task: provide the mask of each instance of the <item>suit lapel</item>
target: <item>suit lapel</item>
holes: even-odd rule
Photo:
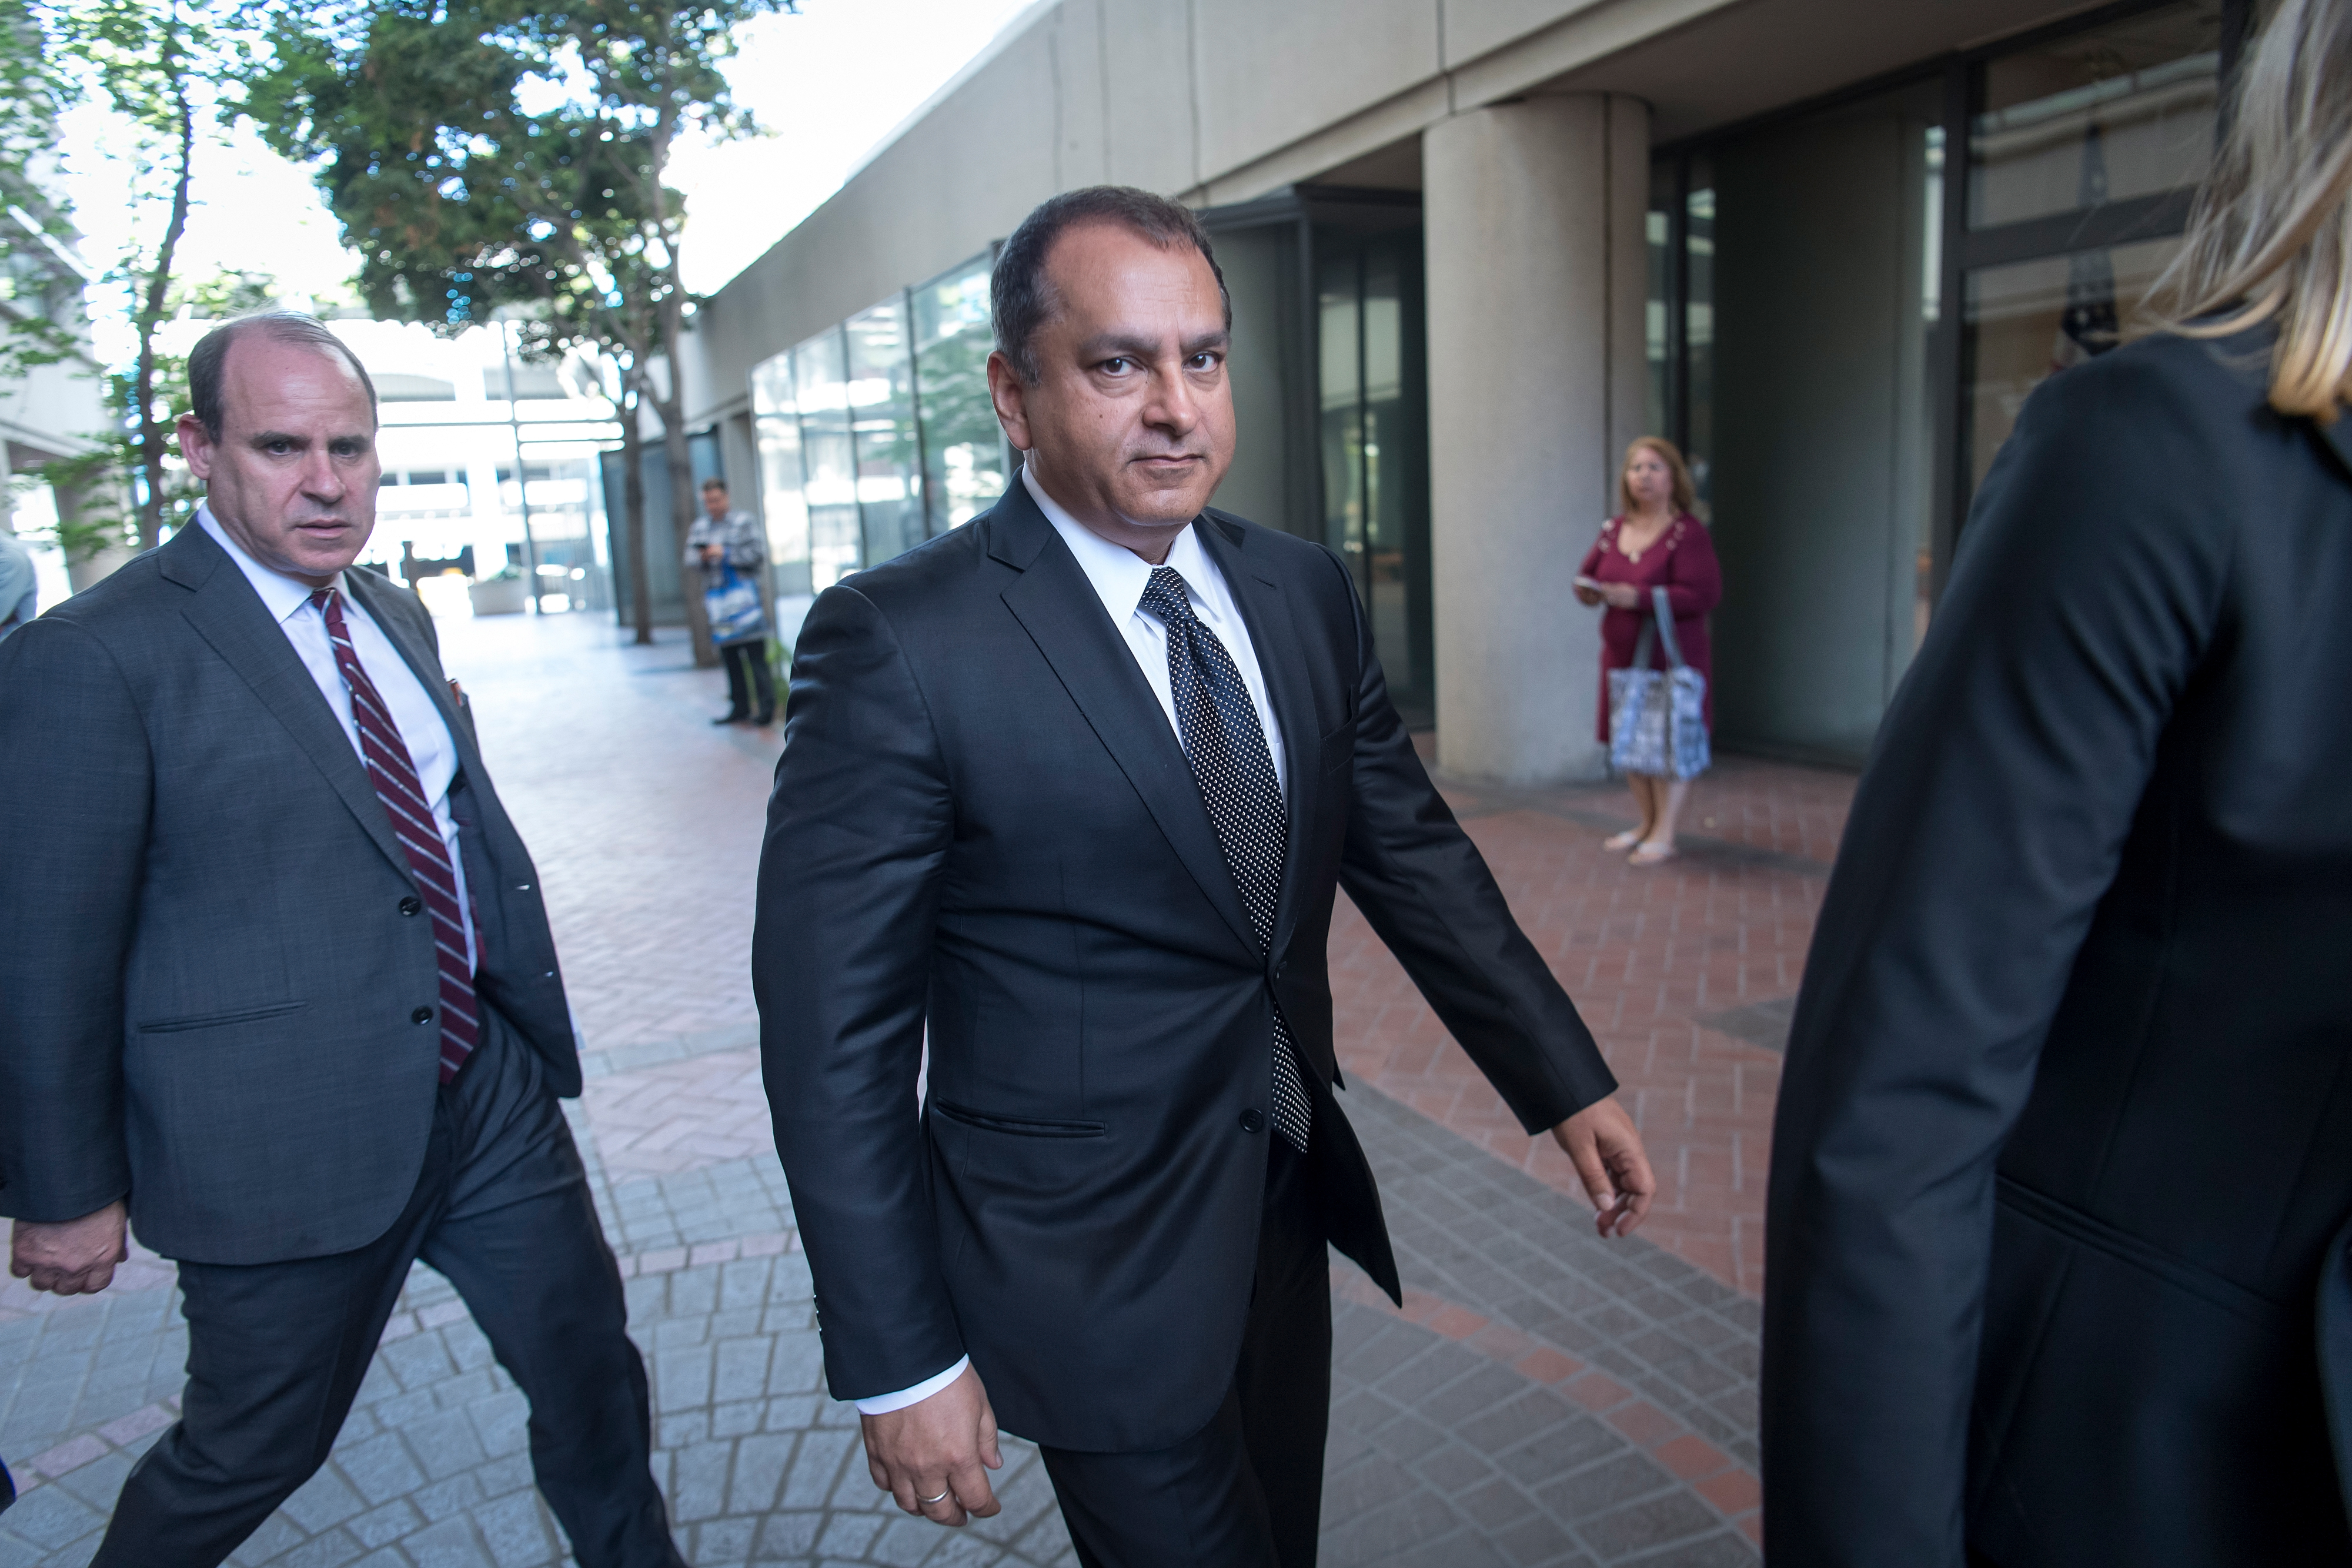
[[[183,528],[166,548],[165,576],[194,591],[184,613],[194,629],[231,669],[244,680],[311,760],[366,833],[403,875],[410,874],[408,862],[391,829],[389,819],[347,736],[309,672],[239,570],[200,527]]]
[[[1248,553],[1246,530],[1211,513],[1192,526],[1234,593],[1266,685],[1285,751],[1288,840],[1271,952],[1279,955],[1286,951],[1299,909],[1311,800],[1318,779],[1319,754],[1312,693],[1307,679],[1303,651],[1287,597],[1269,571]]]
[[[1039,649],[1081,714],[1133,786],[1178,857],[1248,953],[1256,955],[1256,941],[1189,763],[1160,705],[1082,570],[1022,486],[1016,482],[990,517],[991,553],[1023,573],[1001,596]]]

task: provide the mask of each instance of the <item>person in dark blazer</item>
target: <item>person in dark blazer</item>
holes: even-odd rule
[[[194,524],[0,644],[0,819],[24,826],[0,864],[0,1210],[14,1218],[11,1269],[38,1290],[100,1291],[125,1253],[125,1224],[178,1267],[190,1345],[182,1415],[130,1472],[96,1562],[112,1568],[217,1564],[325,1460],[415,1259],[449,1277],[531,1404],[530,1448],[540,1485],[582,1564],[677,1564],[650,1467],[646,1379],[625,1332],[625,1302],[556,1097],[580,1092],[575,1040],[534,865],[497,798],[420,601],[377,574],[350,569],[374,524],[374,391],[351,351],[310,318],[278,313],[225,324],[196,345],[179,442],[209,496]]]
[[[2352,344],[2327,318],[2352,296],[2352,5],[2288,0],[2252,57],[2234,125],[2176,276],[2181,324],[2053,377],[2032,394],[1971,509],[1948,589],[1862,779],[1807,967],[1778,1106],[1769,1188],[1762,1406],[1766,1550],[1775,1565],[2207,1568],[2352,1563],[2344,1498],[2352,1483]]]
[[[1390,699],[1347,569],[1329,550],[1203,506],[1234,454],[1227,310],[1207,235],[1186,210],[1135,190],[1099,187],[1055,197],[1024,220],[994,269],[992,392],[1024,472],[987,516],[820,595],[800,637],[761,875],[754,958],[767,1092],[816,1291],[830,1389],[859,1403],[872,1475],[906,1509],[948,1524],[992,1512],[997,1423],[1038,1443],[1086,1564],[1306,1565],[1315,1558],[1331,1349],[1327,1240],[1395,1296],[1400,1286],[1369,1167],[1340,1108],[1325,946],[1336,888],[1343,885],[1530,1133],[1552,1132],[1575,1158],[1606,1234],[1637,1225],[1655,1185],[1594,1043],[1422,768]],[[928,1030],[928,1092],[915,1103]]]

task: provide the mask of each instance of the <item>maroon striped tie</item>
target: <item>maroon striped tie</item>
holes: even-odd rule
[[[362,758],[433,920],[438,966],[441,1024],[440,1082],[449,1082],[479,1040],[478,1012],[456,877],[410,753],[384,702],[359,660],[335,590],[320,589],[310,596],[322,613],[338,667],[350,693]]]

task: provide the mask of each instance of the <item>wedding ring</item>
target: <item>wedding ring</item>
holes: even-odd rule
[[[942,1490],[937,1497],[919,1499],[919,1504],[922,1506],[932,1506],[950,1497],[952,1488]]]

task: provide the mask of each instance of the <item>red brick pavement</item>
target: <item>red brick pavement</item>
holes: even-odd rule
[[[1601,838],[1633,817],[1629,797],[1611,788],[1525,793],[1450,786],[1446,790],[1530,936],[1572,996],[1620,1080],[1661,1178],[1661,1195],[1643,1234],[1740,1291],[1761,1294],[1763,1188],[1780,1055],[1700,1023],[1720,1010],[1794,995],[1853,782],[1848,775],[1732,758],[1694,786],[1680,859],[1641,870],[1601,848]],[[1530,1140],[1344,897],[1330,939],[1339,1045],[1343,1068],[1559,1189],[1581,1193],[1570,1161],[1549,1139]]]
[[[680,631],[649,650],[621,646],[603,615],[536,619],[514,616],[439,622],[445,666],[469,694],[487,764],[540,869],[575,1017],[593,1049],[702,1033],[754,1020],[748,977],[752,901],[764,809],[782,732],[709,724],[726,706],[723,675],[693,668]]]
[[[1631,805],[1614,787],[1525,792],[1449,786],[1446,790],[1529,933],[1590,1021],[1648,1142],[1664,1189],[1644,1234],[1740,1291],[1760,1293],[1763,1183],[1780,1056],[1701,1022],[1720,1010],[1793,995],[1853,785],[1848,775],[1728,758],[1694,788],[1682,859],[1639,872],[1599,846]],[[750,1024],[749,939],[761,814],[780,735],[708,725],[724,701],[717,674],[689,670],[680,642],[644,651],[615,646],[609,625],[587,619],[444,623],[445,660],[472,695],[488,761],[541,869],[573,1003],[591,1047],[612,1047]],[[1580,1191],[1566,1158],[1548,1141],[1529,1141],[1344,898],[1330,946],[1344,1068],[1557,1188]],[[587,1111],[614,1174],[668,1174],[765,1149],[769,1139],[752,1054],[737,1051],[611,1076],[590,1092]]]

